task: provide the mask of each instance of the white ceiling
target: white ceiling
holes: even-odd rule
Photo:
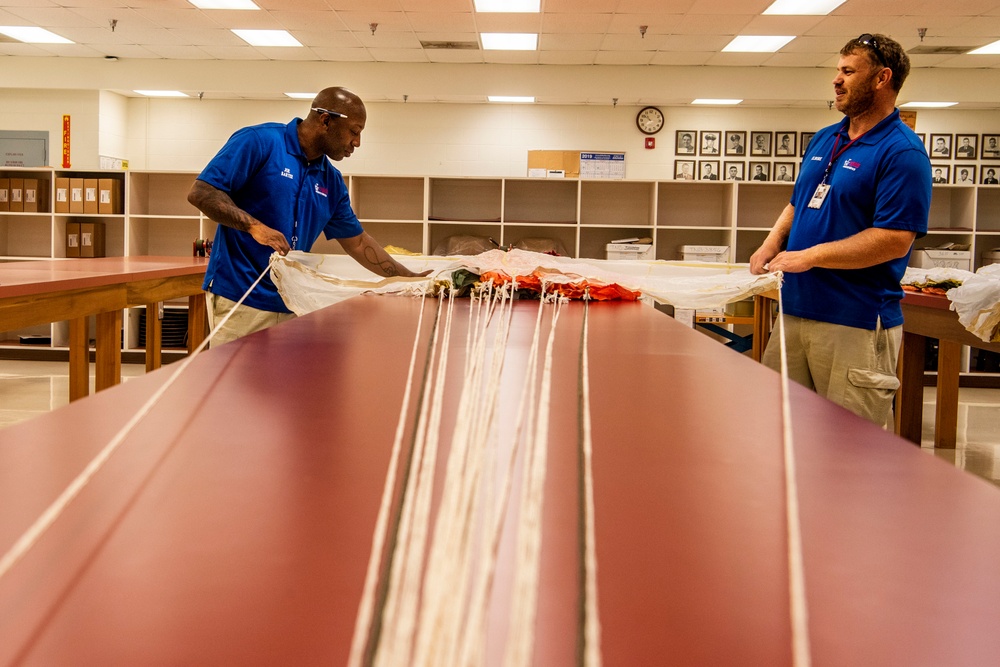
[[[267,62],[314,67],[318,64],[404,64],[495,65],[568,67],[581,91],[587,89],[586,66],[626,66],[631,69],[660,68],[834,68],[840,47],[852,37],[865,32],[889,34],[910,51],[950,46],[966,51],[1000,39],[1000,3],[977,0],[848,0],[829,16],[762,16],[771,0],[541,0],[541,14],[477,14],[471,0],[256,0],[261,11],[198,10],[185,0],[0,0],[0,25],[42,26],[76,43],[67,45],[30,45],[0,37],[0,66],[5,70],[23,59],[105,59],[109,56],[139,65],[167,61],[208,68],[228,63],[234,73]],[[1000,70],[1000,56],[911,53],[912,67],[950,71],[976,69]],[[480,32],[538,32],[539,50],[528,52],[484,51],[478,46]],[[796,38],[774,54],[722,53],[721,49],[736,35],[793,34]],[[305,46],[301,48],[262,48],[250,46],[231,32],[232,28],[287,29]],[[231,90],[216,90],[213,96],[264,97],[283,92],[244,84],[236,75]],[[434,98],[439,101],[470,101],[443,75]],[[421,42],[473,42],[474,49],[423,49]],[[577,99],[559,99],[560,103],[589,103],[590,94],[582,92]],[[397,89],[385,95],[405,94],[405,74]],[[204,92],[202,82],[187,88]],[[917,32],[926,27],[923,40]]]

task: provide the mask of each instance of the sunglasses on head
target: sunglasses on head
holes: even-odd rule
[[[867,46],[873,51],[879,62],[881,65],[885,66],[886,62],[876,38],[872,34],[866,33],[859,36],[855,41],[860,44]]]

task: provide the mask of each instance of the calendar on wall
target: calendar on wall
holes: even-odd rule
[[[580,152],[580,170],[579,174],[581,179],[625,179],[625,152]]]

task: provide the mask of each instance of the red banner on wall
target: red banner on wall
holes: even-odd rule
[[[70,151],[70,127],[71,123],[70,119],[70,115],[62,115],[62,168],[71,168]]]

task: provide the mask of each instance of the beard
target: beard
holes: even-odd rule
[[[876,88],[872,83],[879,72],[876,72],[863,83],[858,85],[847,92],[843,99],[836,103],[836,108],[846,116],[853,117],[861,114],[870,109],[874,104],[876,92]]]

